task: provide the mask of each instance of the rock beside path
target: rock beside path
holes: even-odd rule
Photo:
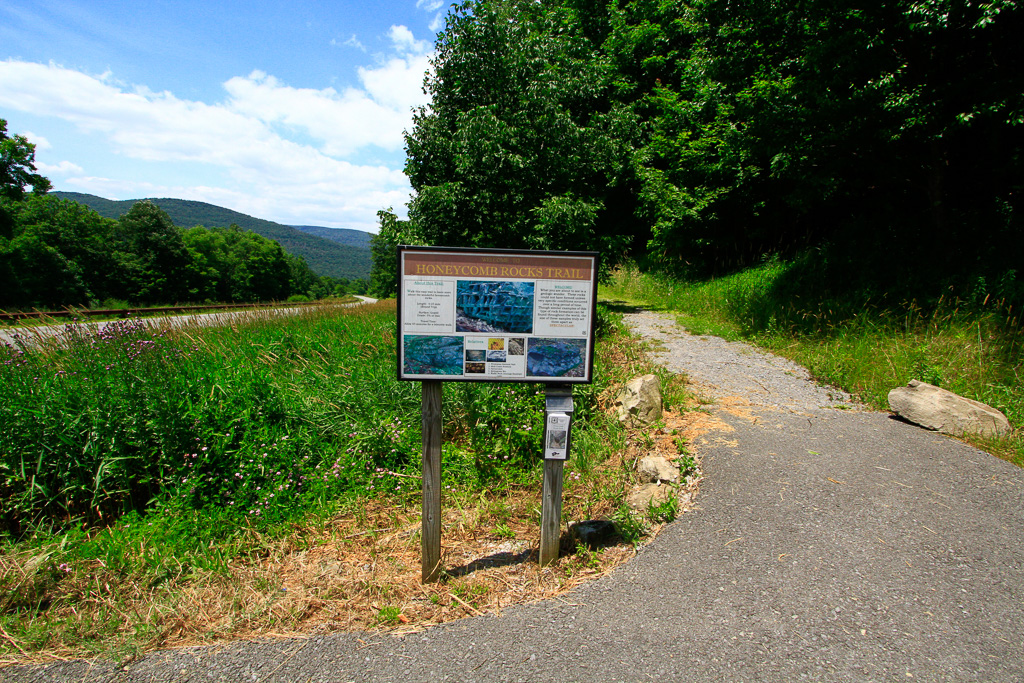
[[[616,398],[615,405],[619,421],[648,426],[662,417],[662,396],[660,380],[653,373],[631,379],[620,392]]]
[[[630,509],[637,512],[641,512],[646,510],[652,505],[658,505],[668,500],[676,491],[675,487],[654,483],[650,483],[641,486],[635,490],[627,497],[626,502]]]
[[[987,437],[1005,436],[1011,429],[1007,418],[1002,412],[983,403],[962,397],[939,387],[912,379],[907,386],[894,389],[887,395],[891,410],[903,419],[931,430],[953,435],[975,434]]]
[[[675,484],[679,482],[679,467],[663,456],[654,455],[652,456],[646,456],[640,459],[637,468],[638,475],[641,481],[645,483],[664,483]]]

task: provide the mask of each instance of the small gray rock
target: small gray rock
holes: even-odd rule
[[[666,458],[661,456],[647,456],[640,459],[638,463],[637,470],[640,480],[646,483],[654,483],[661,482],[673,484],[678,483],[679,479],[679,468],[673,463]]]
[[[888,399],[891,410],[905,420],[929,429],[952,435],[975,434],[988,437],[1005,436],[1011,431],[1009,421],[1002,412],[985,404],[959,396],[944,389],[912,379],[906,387],[899,387],[889,392]]]
[[[626,502],[632,510],[640,512],[646,511],[651,504],[657,505],[669,499],[674,492],[674,488],[666,485],[661,485],[654,483],[650,483],[642,486],[635,490],[627,497]]]

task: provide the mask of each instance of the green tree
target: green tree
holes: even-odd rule
[[[290,295],[298,294],[308,296],[313,287],[317,281],[318,277],[311,269],[306,262],[304,258],[288,254],[286,258],[289,270],[289,289]]]
[[[679,3],[634,0],[610,4],[609,30],[604,47],[616,70],[616,97],[641,123],[642,138],[632,158],[638,202],[635,218],[651,230],[649,256],[663,267],[694,273],[741,267],[771,252],[791,254],[810,245],[826,248],[820,260],[846,264],[833,281],[890,278],[910,256],[940,273],[986,263],[998,270],[1020,261],[1019,217],[1024,65],[1017,46],[1022,14],[1016,2],[898,2],[867,6],[862,3],[782,0],[739,3],[719,0]],[[920,268],[909,279],[921,280]],[[987,240],[973,239],[982,230]]]
[[[10,305],[25,306],[60,307],[68,305],[87,305],[92,301],[105,299],[115,287],[116,264],[110,249],[115,223],[82,205],[48,195],[31,194],[9,205],[14,227],[13,237],[9,249],[17,276],[18,284],[12,287],[5,298]]]
[[[51,187],[49,180],[36,172],[35,163],[35,146],[22,135],[8,135],[6,120],[0,118],[0,200],[21,200],[24,196],[25,188],[31,186],[34,194],[45,194]]]
[[[292,294],[292,267],[287,254],[277,242],[233,225],[227,228],[205,228],[197,225],[184,233],[184,243],[190,255],[189,278],[189,298],[200,301],[248,302],[282,300]]]
[[[422,243],[434,245],[550,249],[602,249],[620,252],[636,239],[622,228],[622,218],[632,214],[632,195],[628,186],[629,141],[634,122],[627,111],[613,107],[609,99],[612,77],[610,64],[594,41],[601,31],[584,31],[577,9],[549,0],[478,0],[457,5],[449,15],[446,28],[437,39],[433,73],[425,83],[433,102],[415,112],[413,129],[407,135],[407,174],[417,194],[409,206],[410,230]]]
[[[368,291],[370,296],[377,298],[391,298],[397,295],[398,280],[397,265],[397,247],[401,244],[417,244],[416,239],[411,233],[408,221],[399,220],[392,210],[392,208],[378,211],[379,228],[378,233],[371,238],[371,273],[368,289],[357,291],[350,287],[348,291],[354,294],[364,294]]]
[[[119,244],[118,256],[121,298],[142,303],[173,303],[188,299],[188,288],[190,257],[183,240],[182,231],[175,226],[165,212],[151,202],[144,201],[135,203],[130,210],[119,219],[116,233]]]
[[[209,229],[202,226],[196,226],[183,232],[183,242],[189,254],[190,259],[187,282],[189,300],[197,302],[231,302],[231,289],[230,280],[234,265],[229,247],[223,230]]]
[[[6,120],[0,118],[0,291],[6,291],[6,295],[0,294],[0,302],[12,300],[17,297],[12,293],[20,286],[16,283],[14,258],[10,241],[13,236],[14,223],[12,213],[15,204],[23,199],[26,187],[31,186],[34,194],[44,194],[51,188],[48,180],[35,172],[35,146],[23,136],[8,134]]]

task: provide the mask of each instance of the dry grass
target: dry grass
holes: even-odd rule
[[[253,532],[249,545],[262,551],[232,563],[228,573],[190,572],[155,585],[111,572],[100,561],[55,583],[45,580],[46,551],[30,556],[0,554],[0,575],[18,573],[27,581],[42,581],[52,588],[39,599],[52,602],[47,611],[50,639],[45,648],[23,645],[0,629],[5,654],[0,664],[39,663],[101,653],[126,661],[148,650],[271,636],[302,637],[317,633],[375,631],[403,634],[464,617],[498,612],[510,606],[555,597],[585,582],[601,577],[636,554],[636,546],[621,542],[598,549],[574,548],[568,534],[563,532],[562,557],[544,570],[537,565],[539,541],[539,491],[532,488],[479,493],[470,498],[453,495],[445,500],[442,539],[443,578],[439,583],[423,584],[420,579],[419,499],[366,500],[324,525],[301,528],[288,538],[272,542]],[[630,471],[638,458],[653,452],[678,455],[677,438],[699,445],[701,435],[720,428],[700,412],[667,413],[663,424],[654,430],[632,431],[626,448],[593,469],[590,476],[575,478],[569,469],[564,496],[563,520],[610,517],[631,481]],[[693,476],[681,496],[684,508],[693,499],[699,479]],[[646,541],[656,536],[662,525],[650,525]]]
[[[556,595],[603,574],[632,556],[636,550],[626,543],[579,554],[564,546],[562,559],[547,569],[538,568],[539,527],[537,523],[538,491],[512,490],[467,501],[446,500],[442,539],[443,581],[425,585],[420,582],[419,501],[366,501],[360,512],[338,517],[323,527],[298,529],[292,537],[275,543],[257,556],[231,563],[229,573],[195,572],[152,586],[110,571],[100,562],[52,584],[44,574],[45,552],[34,557],[0,555],[0,573],[51,585],[39,599],[50,602],[46,620],[60,625],[45,648],[32,652],[1,630],[0,639],[20,653],[9,650],[2,663],[32,663],[92,655],[89,642],[104,640],[104,650],[130,656],[147,650],[273,635],[296,636],[321,632],[381,629],[400,633]],[[587,494],[567,486],[565,511],[571,517]]]

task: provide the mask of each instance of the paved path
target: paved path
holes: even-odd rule
[[[160,328],[166,327],[175,328],[195,326],[204,327],[222,325],[268,316],[288,316],[300,314],[311,307],[285,306],[281,307],[251,308],[240,310],[227,310],[216,312],[167,316],[147,316],[130,318],[142,322],[149,327]],[[56,325],[44,325],[0,328],[0,343],[15,344],[19,337],[25,342],[31,345],[49,338],[62,336],[68,326],[84,328],[93,333],[101,331],[107,326],[124,322],[125,319],[97,322],[72,322]],[[342,305],[348,307],[377,302],[377,300],[366,296],[353,295],[361,301]]]
[[[570,681],[1024,681],[1024,471],[956,441],[895,421],[885,414],[850,408],[843,395],[809,385],[798,368],[740,345],[683,335],[648,313],[628,317],[631,324],[664,341],[663,361],[674,369],[690,372],[718,402],[712,409],[723,430],[707,434],[699,448],[706,476],[696,508],[668,527],[628,565],[559,599],[507,609],[499,615],[462,620],[402,638],[376,634],[344,634],[153,653],[122,670],[79,662],[44,668],[0,671],[0,680],[23,681]]]

